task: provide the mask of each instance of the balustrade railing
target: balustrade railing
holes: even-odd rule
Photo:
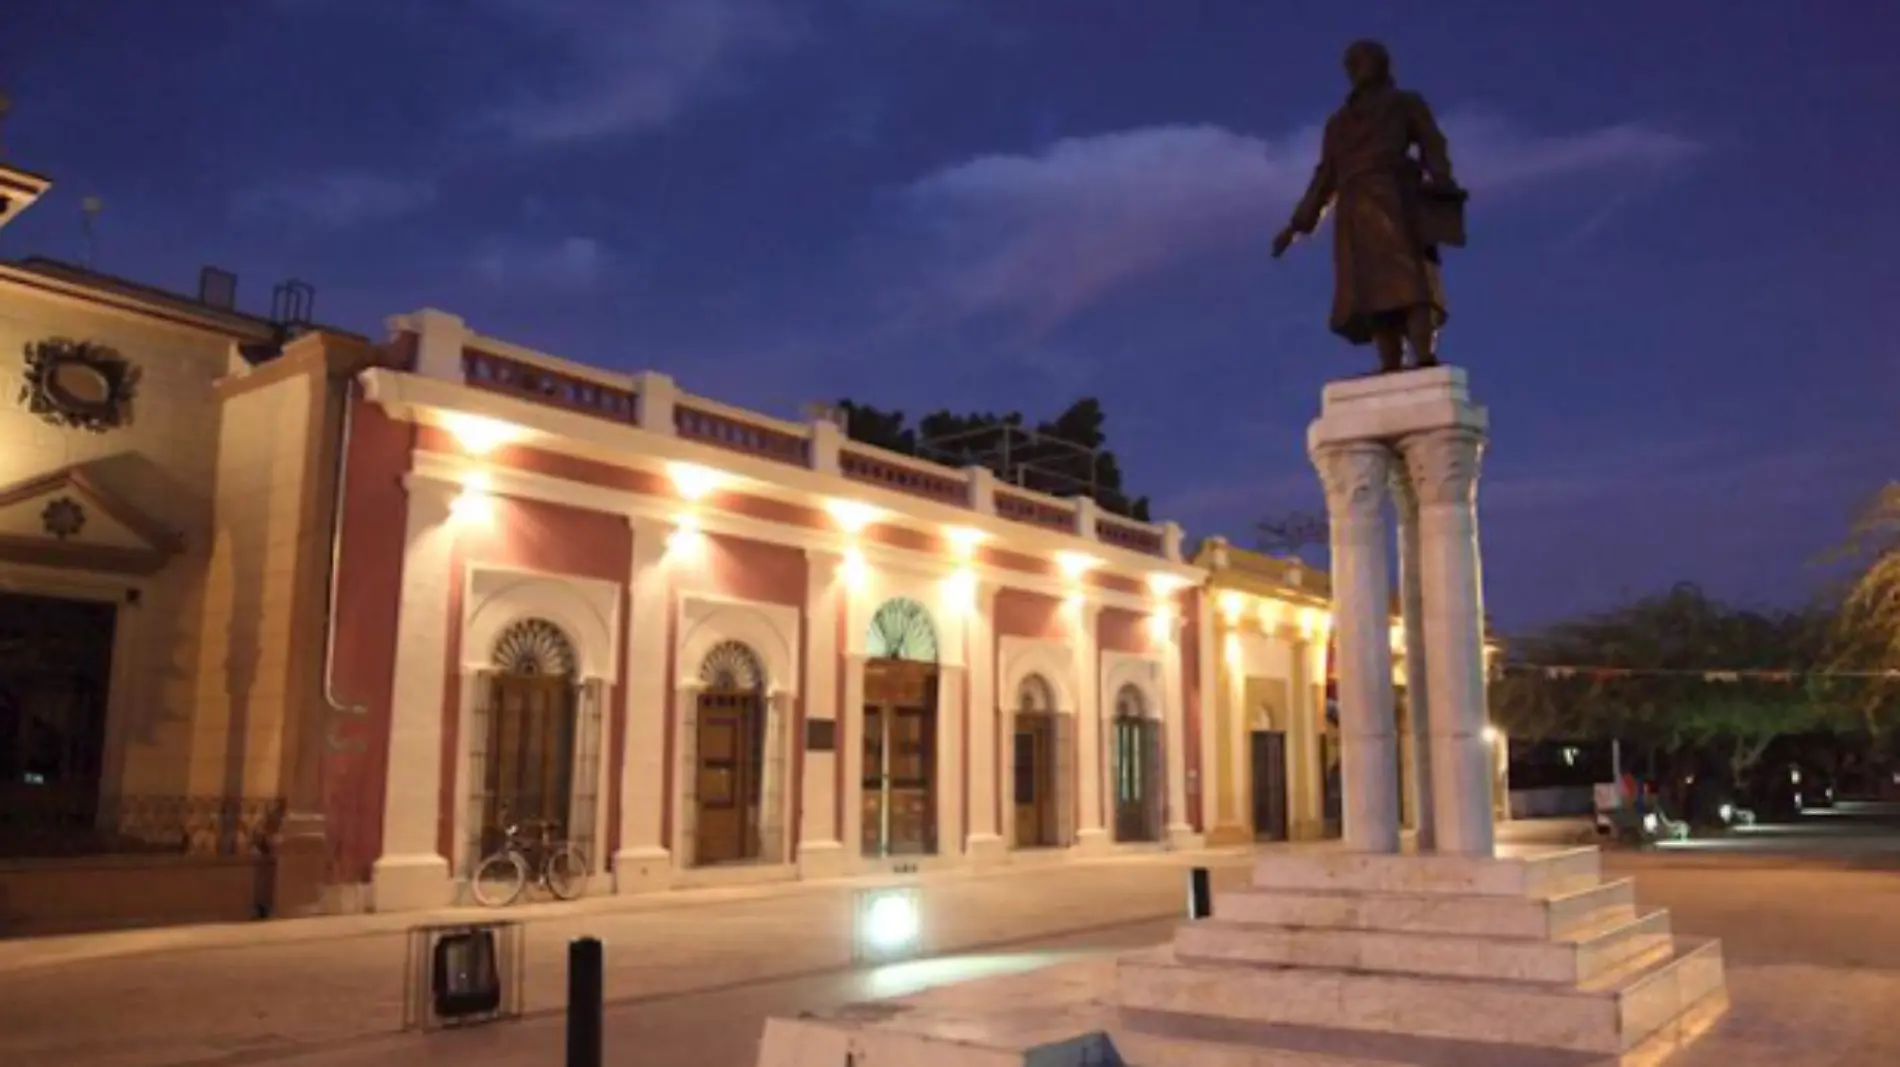
[[[261,855],[269,853],[281,828],[285,805],[282,798],[136,794],[100,797],[95,791],[48,786],[0,793],[0,859],[154,855],[217,857]]]
[[[578,367],[563,370],[552,357],[532,358],[532,354],[505,355],[472,347],[462,348],[462,381],[471,387],[677,437],[748,456],[837,475],[847,480],[957,507],[991,509],[998,518],[1050,531],[1090,537],[1115,548],[1170,559],[1178,557],[1178,530],[1100,514],[1087,530],[1080,520],[1078,503],[1011,486],[998,486],[979,495],[974,479],[989,476],[854,442],[820,437],[820,429],[836,436],[830,426],[788,423],[735,409],[701,397],[680,394],[665,375],[646,375],[619,385],[620,376]]]
[[[1095,526],[1097,538],[1101,543],[1140,553],[1159,556],[1164,554],[1164,538],[1161,530],[1104,515],[1098,515]]]
[[[811,450],[809,438],[718,411],[697,401],[679,400],[674,407],[675,431],[679,437],[783,463],[802,466],[809,465]]]
[[[1050,530],[1071,534],[1077,533],[1077,514],[1073,503],[1062,503],[998,487],[994,494],[996,514],[1001,518]]]
[[[639,422],[637,391],[504,356],[467,349],[463,356],[464,381],[469,386],[630,425]]]

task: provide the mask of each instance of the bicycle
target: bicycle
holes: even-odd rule
[[[470,892],[478,903],[491,907],[503,907],[515,902],[532,882],[538,887],[545,888],[557,899],[567,901],[576,899],[584,892],[588,875],[586,858],[578,846],[555,839],[555,823],[545,820],[511,824],[504,828],[504,843],[501,849],[484,858],[476,868],[470,882]]]

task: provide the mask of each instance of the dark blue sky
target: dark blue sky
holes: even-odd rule
[[[10,161],[54,177],[57,192],[0,237],[0,255],[80,255],[79,198],[101,196],[100,267],[186,289],[207,261],[241,273],[240,300],[261,309],[272,282],[293,275],[316,284],[319,318],[378,334],[382,316],[428,304],[459,312],[480,330],[599,365],[671,371],[687,389],[782,414],[839,394],[912,411],[944,405],[1050,413],[1082,393],[1102,396],[1130,484],[1191,530],[1246,538],[1257,515],[1320,506],[1302,437],[1323,380],[1370,364],[1325,332],[1328,253],[1315,243],[1274,264],[1266,250],[1312,164],[1316,126],[1343,95],[1339,50],[1366,33],[1389,42],[1401,82],[1427,94],[1448,130],[1461,178],[1474,189],[1471,247],[1450,258],[1446,357],[1470,368],[1495,430],[1481,495],[1490,605],[1505,626],[1524,626],[1687,579],[1741,601],[1794,603],[1816,583],[1811,558],[1838,538],[1856,501],[1894,475],[1900,401],[1900,77],[1890,55],[1900,22],[1888,5],[1695,2],[1339,4],[1256,0],[207,0],[14,5],[0,34],[0,86],[16,101],[4,138]]]

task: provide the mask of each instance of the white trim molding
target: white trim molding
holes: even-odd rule
[[[470,562],[466,572],[460,660],[464,673],[493,669],[492,655],[497,641],[517,622],[538,617],[556,625],[575,647],[580,682],[599,681],[611,686],[618,683],[618,642],[622,588],[618,583],[559,574]]]
[[[999,709],[1012,713],[1017,711],[1017,696],[1024,680],[1031,675],[1039,676],[1051,687],[1055,705],[1051,710],[1072,715],[1079,709],[1074,684],[1074,651],[1070,646],[1056,642],[1008,635],[998,638],[1000,684],[997,692]]]
[[[1124,685],[1133,685],[1142,694],[1144,717],[1163,720],[1179,714],[1179,702],[1167,693],[1163,683],[1165,666],[1161,655],[1145,653],[1132,653],[1104,650],[1101,654],[1101,679],[1099,717],[1109,719],[1115,716],[1117,697]]]
[[[703,592],[682,590],[677,600],[675,685],[677,689],[697,688],[699,667],[713,648],[725,641],[735,641],[754,651],[764,668],[767,694],[774,697],[799,692],[800,666],[797,661],[801,614],[797,607],[736,598]]]

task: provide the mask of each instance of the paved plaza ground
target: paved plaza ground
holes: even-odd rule
[[[763,1018],[1056,963],[1086,967],[1115,951],[1162,941],[1183,906],[1184,868],[1202,862],[1228,885],[1245,878],[1244,854],[1150,856],[1038,869],[929,878],[922,899],[934,948],[956,955],[894,967],[852,969],[849,964],[850,885],[841,883],[751,888],[529,909],[528,1019],[460,1033],[399,1035],[404,917],[365,917],[0,944],[0,1063],[89,1067],[203,1067],[267,1062],[287,1067],[417,1067],[437,1063],[484,1067],[544,1067],[560,1063],[564,944],[582,933],[602,937],[608,947],[608,1063],[633,1067],[747,1067]],[[1900,1062],[1900,831],[1869,820],[1813,820],[1799,832],[1768,831],[1727,846],[1607,856],[1609,873],[1636,875],[1642,901],[1672,908],[1680,932],[1725,939],[1735,1008],[1710,1041],[1680,1061],[1686,1067],[1872,1067]]]

